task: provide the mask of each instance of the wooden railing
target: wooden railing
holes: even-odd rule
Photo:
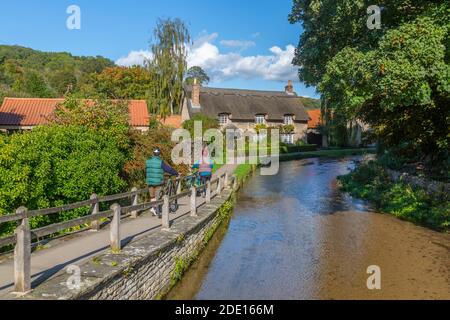
[[[14,252],[14,291],[20,293],[28,292],[31,288],[31,249],[33,240],[49,236],[68,229],[89,224],[92,230],[99,231],[101,227],[100,221],[103,219],[112,218],[110,224],[110,245],[112,252],[117,253],[121,251],[121,220],[126,214],[133,218],[137,218],[139,213],[153,208],[162,206],[162,230],[170,230],[170,203],[186,197],[190,197],[190,215],[196,218],[198,205],[197,198],[197,188],[206,188],[206,203],[210,202],[212,197],[220,195],[222,191],[232,185],[234,189],[237,184],[237,177],[232,175],[231,180],[227,173],[201,186],[192,185],[189,190],[183,191],[182,180],[193,179],[189,177],[179,178],[177,180],[179,186],[174,196],[165,196],[161,200],[150,202],[139,203],[139,195],[148,194],[150,190],[133,188],[130,192],[100,197],[94,194],[87,200],[54,208],[35,210],[30,211],[23,207],[17,209],[15,214],[0,216],[0,224],[16,221],[18,225],[13,235],[0,238],[0,248],[9,245],[15,245]],[[91,214],[68,221],[49,225],[38,229],[31,230],[29,220],[34,217],[60,213],[80,208],[91,206]],[[108,211],[100,211],[100,204],[115,201],[121,200],[131,198],[131,206],[123,207],[117,203],[113,204]],[[216,188],[212,189],[215,184]]]

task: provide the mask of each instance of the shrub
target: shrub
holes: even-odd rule
[[[102,98],[91,100],[83,100],[79,99],[75,96],[68,96],[62,104],[57,107],[51,119],[52,123],[62,125],[76,125],[85,127],[96,131],[100,134],[106,137],[114,137],[120,147],[125,150],[129,147],[129,142],[128,135],[130,130],[129,119],[129,109],[127,101],[114,101]]]
[[[194,136],[194,125],[196,121],[202,122],[202,128],[203,130],[202,135],[209,129],[217,129],[219,128],[219,124],[217,119],[213,119],[206,116],[202,114],[198,114],[183,123],[183,128],[189,131],[191,135],[192,139]]]
[[[14,212],[19,206],[25,206],[30,210],[53,207],[88,199],[92,193],[103,195],[121,192],[126,185],[120,174],[125,158],[123,154],[117,146],[117,141],[113,138],[108,138],[92,130],[79,126],[55,126],[39,127],[30,132],[13,134],[7,141],[0,145],[0,215]],[[87,213],[87,209],[82,211],[70,212],[54,216],[33,218],[31,222],[32,229],[49,223],[53,223],[72,219]],[[8,227],[0,226],[0,234],[12,231]]]
[[[450,223],[450,205],[448,201],[442,201],[431,197],[423,190],[419,188],[412,188],[411,186],[401,183],[392,183],[380,163],[372,161],[367,164],[360,165],[355,171],[347,175],[338,178],[344,191],[348,192],[353,196],[368,200],[380,211],[392,214],[400,218],[434,228],[440,230],[448,230]]]
[[[161,150],[163,160],[170,165],[173,165],[171,158],[172,147],[176,144],[171,141],[171,129],[161,126],[156,129],[151,129],[145,133],[134,131],[130,132],[130,139],[132,147],[131,158],[124,164],[124,176],[130,186],[143,187],[145,186],[145,170],[146,160],[152,156],[154,148],[157,147]],[[186,165],[174,166],[174,167],[179,173],[184,174],[188,173],[188,169]]]
[[[295,126],[293,125],[283,125],[279,127],[280,131],[280,134],[291,134],[295,132]]]
[[[304,152],[308,152],[317,151],[317,145],[300,145],[302,146],[296,145],[291,145],[281,144],[280,147],[280,151],[282,154],[295,153]]]

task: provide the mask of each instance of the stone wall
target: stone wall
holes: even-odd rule
[[[232,196],[232,190],[224,190],[220,197],[213,198],[210,204],[204,205],[198,209],[198,217],[185,216],[174,221],[169,230],[158,230],[142,238],[127,244],[119,254],[105,253],[80,265],[81,275],[79,288],[71,288],[66,284],[71,283],[72,274],[62,273],[42,284],[22,299],[32,299],[69,300],[78,299],[85,300],[89,299],[112,300],[147,300],[157,298],[169,288],[176,268],[180,268],[180,263],[184,262],[197,255],[204,245],[206,234],[221,221],[219,210]]]
[[[449,198],[450,190],[450,184],[442,182],[432,180],[422,177],[416,176],[406,173],[395,171],[390,169],[386,169],[386,171],[390,177],[392,181],[397,182],[402,182],[411,186],[421,188],[425,190],[430,196]]]

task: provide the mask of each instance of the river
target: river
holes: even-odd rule
[[[436,232],[390,216],[374,212],[363,202],[340,192],[335,177],[349,172],[355,158],[350,157],[338,160],[327,160],[313,159],[283,163],[277,176],[262,176],[257,173],[248,181],[239,195],[234,214],[228,226],[221,229],[201,257],[169,295],[168,299],[392,299],[450,299],[450,235]],[[381,273],[381,290],[368,290],[367,283],[369,266],[379,266]]]

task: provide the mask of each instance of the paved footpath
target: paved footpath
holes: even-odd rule
[[[63,271],[67,266],[81,264],[85,261],[109,249],[109,228],[107,227],[97,232],[89,231],[84,231],[77,234],[69,235],[49,242],[44,249],[32,253],[31,263],[32,287],[34,287],[58,273]],[[123,220],[121,225],[122,243],[123,246],[132,241],[138,239],[158,230],[161,226],[161,220],[147,213],[138,217],[137,219],[127,219]],[[0,257],[0,297],[13,290],[13,281],[14,277],[13,268],[14,264],[12,255]],[[171,214],[171,220],[179,219],[190,213],[190,205],[189,198],[184,198],[179,201],[180,207],[176,213]],[[236,166],[232,165],[225,165],[216,172],[215,176],[224,174],[227,171],[231,177],[234,171]],[[205,202],[203,198],[198,198],[198,202],[201,206]]]

